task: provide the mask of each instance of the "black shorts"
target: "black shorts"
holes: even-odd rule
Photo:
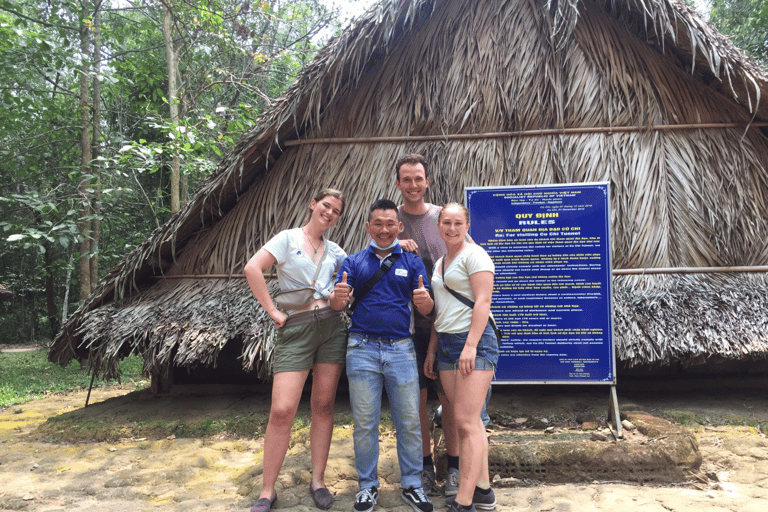
[[[416,327],[414,329],[413,339],[418,369],[419,381],[419,389],[425,389],[429,380],[424,373],[424,365],[429,344],[431,332],[431,328],[428,329]]]

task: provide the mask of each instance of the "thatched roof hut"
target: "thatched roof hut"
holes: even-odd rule
[[[365,209],[374,197],[398,198],[391,164],[403,151],[421,151],[432,163],[431,202],[461,199],[464,186],[475,186],[610,181],[612,188],[613,263],[615,268],[704,267],[765,264],[768,260],[768,141],[766,137],[768,73],[678,0],[497,0],[395,0],[378,3],[323,49],[287,92],[258,122],[183,210],[128,254],[62,328],[50,353],[51,360],[85,359],[97,374],[114,374],[119,358],[131,352],[143,353],[148,370],[221,364],[222,354],[264,377],[273,325],[240,276],[245,262],[274,232],[300,224],[312,193],[328,185],[347,191],[349,208],[329,236],[351,252],[363,247]],[[742,359],[768,355],[768,287],[763,273],[614,276],[615,334],[618,358],[629,365],[694,361],[702,357]]]

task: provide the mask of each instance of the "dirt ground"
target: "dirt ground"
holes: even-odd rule
[[[239,436],[219,431],[202,438],[171,434],[160,438],[136,436],[142,426],[180,424],[218,419],[265,419],[269,406],[269,387],[178,386],[170,396],[154,396],[147,390],[123,387],[95,388],[85,409],[86,392],[52,396],[0,411],[0,510],[55,511],[248,511],[260,491],[262,437]],[[617,480],[545,485],[530,481],[510,481],[496,488],[498,510],[543,511],[621,510],[654,511],[764,511],[768,498],[768,441],[759,429],[768,424],[768,377],[733,377],[619,381],[619,404],[622,409],[642,410],[678,423],[695,435],[703,458],[701,472],[675,485],[636,485]],[[546,428],[577,429],[582,422],[604,423],[608,405],[608,388],[591,386],[495,386],[490,411],[497,430]],[[337,423],[325,482],[338,499],[331,510],[351,510],[357,486],[351,436],[351,416],[345,388],[341,388],[336,406]],[[307,489],[309,481],[307,431],[297,428],[296,439],[286,459],[279,484],[278,510],[315,511]],[[378,510],[411,511],[400,500],[394,435],[384,432],[379,472],[383,482]],[[106,423],[117,427],[122,436],[106,441],[85,440]],[[63,442],[74,429],[80,429],[79,441]],[[72,423],[46,422],[50,418],[78,418]],[[436,510],[444,510],[443,498],[435,498]],[[308,400],[302,400],[302,411],[306,413]]]

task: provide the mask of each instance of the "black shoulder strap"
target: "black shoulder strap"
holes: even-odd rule
[[[359,294],[354,297],[354,301],[349,308],[352,312],[362,299],[389,270],[394,264],[396,260],[400,257],[401,253],[391,254],[385,258],[380,267],[373,275],[363,286]]]
[[[460,301],[465,305],[471,309],[474,309],[475,302],[457,292],[449,287],[448,286],[445,281],[445,257],[443,257],[441,261],[441,268],[442,278],[443,284],[445,289],[451,293],[454,297]]]
[[[473,310],[475,302],[464,296],[447,286],[445,282],[445,257],[443,257],[442,262],[441,269],[443,284],[445,289],[451,293],[454,297],[460,301],[466,306]],[[496,323],[494,318],[491,313],[489,316],[489,321],[499,342],[502,338],[502,334]]]

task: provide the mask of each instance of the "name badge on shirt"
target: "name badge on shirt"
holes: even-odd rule
[[[397,269],[395,269],[395,275],[403,277],[407,277],[408,276],[408,272],[407,269],[399,268]]]

